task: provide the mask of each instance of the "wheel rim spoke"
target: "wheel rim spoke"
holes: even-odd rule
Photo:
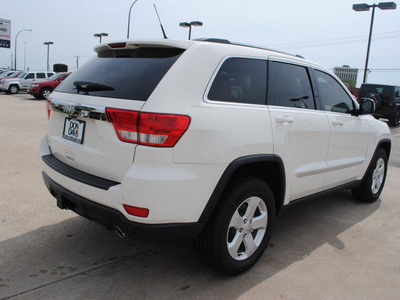
[[[268,217],[267,213],[262,213],[261,215],[255,218],[253,218],[252,223],[252,228],[255,230],[261,229],[265,229],[267,227]]]
[[[246,201],[248,205],[247,209],[244,216],[247,220],[250,220],[254,215],[257,209],[259,204],[260,204],[261,199],[257,197],[254,197],[250,198]]]
[[[244,237],[243,241],[245,248],[245,256],[248,257],[255,252],[258,247],[258,246],[255,242],[251,234],[249,234]]]
[[[238,255],[239,248],[241,245],[243,241],[243,234],[239,233],[239,231],[238,231],[235,236],[232,242],[230,243],[228,243],[228,250],[231,256],[233,257],[237,257]]]
[[[240,215],[237,209],[233,216],[230,223],[229,228],[233,227],[234,228],[238,230],[244,226],[244,221],[242,217]]]

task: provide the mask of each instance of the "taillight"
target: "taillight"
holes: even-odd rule
[[[113,123],[115,129],[118,136],[120,140],[127,142],[136,143],[138,142],[138,130],[137,125],[138,117],[139,113],[135,111],[123,110],[108,108],[106,109],[108,120]]]
[[[116,132],[120,140],[127,142],[136,143],[142,145],[161,147],[173,147],[186,131],[190,123],[190,117],[181,115],[145,113],[134,111],[107,108],[106,110],[109,121],[113,123]]]
[[[51,109],[51,100],[49,99],[46,100],[46,105],[48,120],[50,119]]]
[[[388,105],[390,106],[394,106],[394,101],[389,101]]]

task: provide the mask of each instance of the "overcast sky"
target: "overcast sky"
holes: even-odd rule
[[[364,1],[338,0],[244,0],[138,0],[132,9],[130,34],[130,38],[163,38],[153,4],[155,3],[168,37],[176,39],[188,39],[188,30],[178,26],[181,21],[203,21],[203,27],[192,27],[192,38],[211,37],[225,38],[234,41],[263,46],[298,54],[332,69],[336,66],[349,65],[360,69],[364,68],[371,12],[354,12],[351,5]],[[11,20],[11,49],[0,48],[0,67],[9,67],[15,47],[14,42],[15,36],[21,29],[31,29],[33,32],[21,32],[18,37],[17,56],[18,69],[29,68],[33,70],[46,70],[47,48],[43,43],[47,41],[55,42],[50,47],[50,64],[59,63],[67,64],[70,70],[76,69],[76,56],[79,56],[79,66],[83,64],[94,55],[93,48],[100,40],[92,35],[101,32],[109,33],[108,37],[103,37],[103,42],[113,42],[125,39],[127,34],[128,13],[133,0],[0,0],[0,18]],[[395,84],[400,84],[400,1],[396,10],[385,10],[376,9],[373,36],[369,64],[371,71],[367,82]],[[363,70],[359,72],[358,86],[362,80]]]

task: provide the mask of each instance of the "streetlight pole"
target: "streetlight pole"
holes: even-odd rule
[[[44,45],[47,45],[47,71],[49,71],[49,46],[55,43],[48,41],[50,42],[44,42]]]
[[[138,0],[135,0],[130,7],[128,17],[128,22],[127,35],[127,39],[129,39],[130,31],[130,25],[131,11],[134,5]]]
[[[367,50],[365,65],[364,72],[363,83],[366,83],[367,79],[368,70],[368,66],[370,50],[372,34],[373,26],[375,11],[375,7],[377,7],[383,10],[396,9],[396,3],[392,2],[380,2],[382,3],[369,5],[364,3],[360,4],[354,4],[353,6],[353,10],[358,11],[368,11],[372,6],[372,11],[371,18],[369,36]]]
[[[190,23],[188,22],[183,22],[179,23],[179,26],[185,28],[189,28],[189,33],[188,40],[191,40],[191,34],[192,26],[197,26],[195,27],[203,26],[203,23],[199,21],[191,21]]]
[[[99,43],[103,42],[102,41],[102,36],[108,36],[108,33],[98,33],[94,34],[94,37],[99,37],[100,39],[99,38]]]
[[[23,29],[21,30],[17,33],[17,34],[15,38],[15,46],[14,61],[14,69],[16,72],[17,68],[17,38],[20,33],[24,31],[33,31],[29,29]]]

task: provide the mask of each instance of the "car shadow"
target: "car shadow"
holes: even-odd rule
[[[380,200],[369,205],[354,201],[349,191],[344,191],[330,196],[286,207],[278,219],[270,244],[260,261],[249,271],[236,277],[221,276],[205,266],[197,257],[191,242],[177,243],[150,243],[121,238],[99,225],[79,217],[73,217],[57,224],[40,228],[17,237],[0,242],[0,299],[39,299],[48,298],[50,294],[52,299],[125,299],[129,298],[152,299],[209,298],[228,299],[237,298],[262,282],[266,281],[291,265],[306,258],[314,251],[326,244],[341,252],[347,246],[340,238],[340,234],[362,221],[375,212],[380,207]]]

